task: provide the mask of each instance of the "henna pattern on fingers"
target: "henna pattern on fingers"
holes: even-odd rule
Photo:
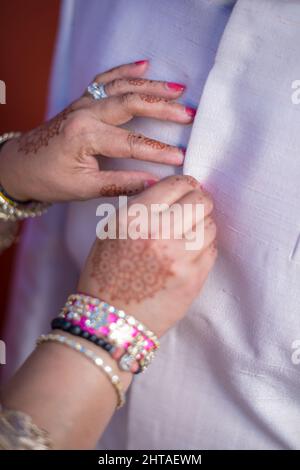
[[[138,78],[134,78],[130,79],[127,79],[127,83],[131,85],[137,86],[141,86],[146,84],[147,80],[146,79]]]
[[[100,191],[99,195],[105,197],[114,197],[123,195],[127,196],[131,196],[137,194],[143,190],[145,185],[141,184],[133,189],[133,187],[125,186],[119,186],[115,184],[110,184],[112,185],[107,185],[102,187]]]
[[[138,143],[150,146],[154,149],[159,150],[169,150],[174,148],[170,145],[142,135],[141,134],[129,133],[127,137],[127,139],[129,143],[130,148],[133,148],[134,145]],[[135,158],[133,154],[132,158]]]
[[[148,298],[152,298],[156,293],[165,288],[168,280],[173,274],[171,270],[172,260],[165,255],[159,255],[153,246],[151,240],[114,240],[108,239],[106,240],[97,240],[95,249],[92,255],[92,271],[91,276],[97,281],[99,288],[99,292],[103,292],[108,295],[111,301],[120,300],[127,303],[134,302],[138,303]]]
[[[179,176],[175,177],[175,182],[172,184],[174,185],[179,182],[187,182],[192,188],[197,189],[202,189],[200,184],[199,183],[196,179],[189,175],[181,175],[183,176]]]
[[[168,99],[156,96],[144,94],[141,94],[139,95],[142,101],[149,103],[156,103],[161,102],[170,103],[170,99],[169,101]]]
[[[130,79],[127,79],[126,82],[131,85],[138,86],[142,86],[148,83],[149,84],[156,86],[161,85],[159,84],[163,83],[163,82],[146,79],[140,78],[134,78]]]
[[[143,142],[144,144],[149,146],[155,149],[160,150],[171,149],[172,147],[172,146],[167,144],[150,138],[144,137]]]
[[[32,153],[37,153],[40,148],[48,146],[49,142],[53,137],[57,136],[60,132],[62,123],[66,120],[68,116],[72,111],[72,107],[70,106],[50,120],[37,128],[24,134],[18,139],[19,145],[18,152],[24,152],[25,154]]]

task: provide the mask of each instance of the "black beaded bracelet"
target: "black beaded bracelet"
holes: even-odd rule
[[[56,318],[52,320],[51,325],[52,329],[56,329],[65,331],[73,335],[81,337],[90,341],[96,345],[100,347],[106,351],[111,354],[114,350],[114,346],[106,341],[102,338],[88,332],[84,330],[78,325],[74,325],[69,321],[65,319],[60,317],[56,317]],[[142,370],[140,367],[134,374],[138,374],[142,372]]]
[[[111,353],[114,348],[114,346],[109,343],[102,338],[96,336],[88,332],[83,330],[80,326],[74,325],[69,321],[63,318],[58,317],[51,321],[51,325],[52,329],[59,329],[70,333],[76,336],[79,336],[90,341],[103,349],[108,352]]]

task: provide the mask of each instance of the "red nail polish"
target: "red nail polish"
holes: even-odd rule
[[[152,186],[157,183],[157,180],[151,179],[147,180],[145,180],[144,183],[144,187],[147,188],[151,186]]]
[[[133,63],[136,65],[141,65],[149,62],[149,60],[140,60]]]
[[[189,116],[194,117],[196,114],[197,110],[194,108],[186,106],[185,109],[186,112]]]
[[[187,151],[186,147],[180,147],[181,150],[184,156],[186,155],[186,149]]]
[[[174,82],[166,82],[168,88],[174,91],[181,91],[185,90],[186,86],[183,84],[178,83]]]

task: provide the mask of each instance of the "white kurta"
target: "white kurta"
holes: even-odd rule
[[[155,138],[174,144],[189,145],[183,171],[200,179],[214,195],[219,233],[219,259],[203,291],[184,320],[164,337],[160,353],[148,371],[135,379],[129,393],[127,406],[115,415],[100,444],[106,448],[153,449],[267,449],[300,448],[300,365],[292,362],[292,343],[300,337],[299,301],[300,297],[300,160],[300,106],[292,103],[292,82],[300,78],[300,2],[295,0],[239,0],[235,2],[195,0],[101,0],[65,1],[63,11],[54,70],[50,114],[54,114],[80,94],[96,73],[125,62],[146,58],[152,61],[146,77],[183,82],[188,87],[182,101],[199,108],[192,128],[148,119],[134,119],[128,127]],[[75,278],[95,236],[97,201],[53,207],[46,217],[29,223],[20,254],[20,266],[16,281],[17,297],[13,300],[8,345],[8,368],[14,366],[32,347],[34,338],[56,313],[66,294],[74,288]],[[107,168],[147,168],[161,176],[173,173],[176,169],[151,164],[118,160],[107,162]],[[23,344],[14,327],[17,316],[25,335]]]

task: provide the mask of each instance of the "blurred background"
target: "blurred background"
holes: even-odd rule
[[[0,104],[0,135],[9,131],[25,131],[35,127],[43,121],[46,112],[48,87],[59,12],[60,0],[0,0],[0,17],[1,21],[0,36],[0,79],[6,83],[6,104]],[[1,337],[6,315],[17,246],[15,245],[0,255],[0,339]],[[16,291],[13,295],[19,295]]]

